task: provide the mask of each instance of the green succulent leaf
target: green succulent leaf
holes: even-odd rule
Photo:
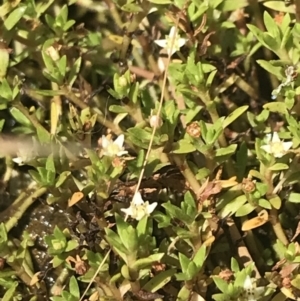
[[[4,26],[8,31],[14,28],[26,12],[27,6],[23,5],[21,5],[19,6],[11,12],[4,22]]]

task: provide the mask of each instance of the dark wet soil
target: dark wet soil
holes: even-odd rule
[[[51,271],[48,270],[51,265],[49,263],[52,258],[47,255],[47,246],[44,240],[45,236],[53,234],[53,231],[56,225],[62,230],[68,227],[69,225],[68,213],[64,210],[58,208],[58,206],[50,206],[44,203],[39,201],[28,210],[27,211],[20,221],[17,227],[11,230],[11,235],[21,240],[23,232],[27,231],[34,240],[35,243],[33,247],[30,248],[31,256],[33,261],[34,267],[36,272],[40,271],[45,272],[47,271],[46,277],[44,279],[47,286],[52,286],[54,282],[55,275],[52,275]]]

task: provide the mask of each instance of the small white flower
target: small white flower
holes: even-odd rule
[[[267,144],[260,147],[264,150],[264,151],[268,153],[273,155],[276,158],[280,158],[284,155],[285,155],[288,150],[292,147],[293,143],[294,142],[285,142],[281,141],[279,137],[277,132],[274,132],[272,137],[272,134],[268,134],[267,137]]]
[[[124,150],[123,143],[124,145],[124,135],[122,134],[118,136],[115,141],[108,139],[103,135],[102,138],[102,149],[103,155],[112,157],[126,155],[124,154],[128,154],[128,152]]]
[[[261,296],[264,291],[264,287],[255,287],[252,282],[251,278],[247,274],[243,287],[244,292],[243,293],[243,297],[238,299],[241,299],[239,300],[256,301]]]
[[[165,39],[155,40],[154,42],[159,46],[167,50],[168,55],[172,55],[177,51],[185,44],[187,40],[183,38],[182,37],[181,39],[179,34],[176,34],[176,28],[173,26],[170,30],[170,31],[169,35],[166,35]],[[175,35],[175,37],[172,49],[171,47],[171,45],[174,37]]]
[[[155,202],[151,204],[150,205],[148,201],[144,202],[139,192],[136,192],[133,198],[129,208],[122,208],[121,211],[122,211],[127,215],[125,216],[130,216],[135,219],[139,221],[140,220],[145,216],[149,216],[154,210],[157,205],[157,203]]]

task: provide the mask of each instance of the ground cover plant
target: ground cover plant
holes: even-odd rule
[[[65,1],[16,0],[3,2],[0,7],[0,254],[0,300],[48,300],[59,301],[98,300],[118,301],[123,300],[225,301],[232,300],[300,300],[300,256],[299,237],[300,169],[299,156],[300,134],[299,69],[300,47],[300,1],[224,0],[74,0]]]

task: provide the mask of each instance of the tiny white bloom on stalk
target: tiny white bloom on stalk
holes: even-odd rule
[[[254,286],[250,277],[251,276],[247,276],[244,283],[243,288],[244,292],[243,294],[243,298],[240,298],[240,300],[255,301],[257,301],[264,291],[264,287],[256,287]]]
[[[128,152],[124,150],[123,143],[124,145],[124,135],[122,134],[118,136],[115,141],[108,139],[103,135],[102,138],[102,149],[103,155],[112,157],[126,155],[124,154],[128,154]]]
[[[144,202],[140,193],[136,192],[133,197],[132,201],[129,208],[122,208],[121,211],[122,211],[127,215],[125,216],[130,216],[135,219],[139,221],[140,220],[145,216],[149,216],[154,210],[157,205],[157,203],[155,202],[151,204],[150,205],[148,201]]]
[[[168,36],[167,34],[165,39],[155,40],[154,42],[159,46],[167,50],[168,55],[172,55],[177,51],[185,44],[187,40],[183,38],[180,38],[180,35],[176,33],[176,28],[173,26],[170,30],[170,32]],[[173,46],[171,49],[173,38],[174,40]]]
[[[280,158],[284,155],[285,155],[288,150],[292,147],[293,143],[294,142],[285,142],[281,141],[279,137],[277,132],[274,132],[272,137],[272,134],[267,134],[267,144],[260,147],[264,150],[264,151],[268,153],[273,155],[276,158]]]

